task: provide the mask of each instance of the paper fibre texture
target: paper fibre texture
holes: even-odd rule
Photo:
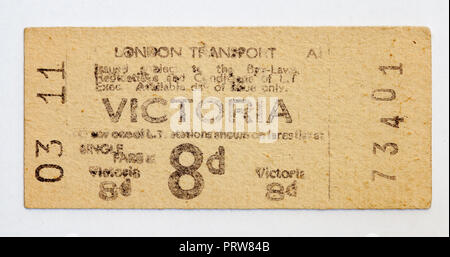
[[[385,209],[430,208],[432,198],[431,137],[431,36],[429,28],[419,27],[131,27],[109,28],[63,28],[25,28],[25,114],[24,157],[25,207],[30,208],[167,208],[194,209],[203,208],[236,209]]]

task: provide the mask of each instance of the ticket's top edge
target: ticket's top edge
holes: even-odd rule
[[[87,27],[65,26],[34,27],[25,27],[24,32],[35,30],[41,30],[45,29],[52,30],[66,29],[73,30],[82,30],[89,29],[87,30],[98,29],[104,30],[107,29],[115,29],[113,30],[122,29],[291,29],[295,28],[314,29],[379,29],[383,30],[392,29],[409,29],[424,30],[427,34],[431,34],[431,28],[427,26],[410,26],[406,25],[396,26],[379,26],[373,25],[375,26],[104,26],[106,27],[99,26]]]

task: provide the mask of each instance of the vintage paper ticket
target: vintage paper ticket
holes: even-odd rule
[[[139,208],[336,209],[430,208],[431,203],[431,37],[429,29],[421,27],[286,27],[222,28],[194,27],[190,28],[131,27],[123,28],[25,28],[25,136],[24,165],[25,207],[30,208]]]

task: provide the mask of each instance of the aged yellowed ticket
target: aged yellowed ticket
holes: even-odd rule
[[[25,107],[24,164],[25,204],[26,208],[141,208],[336,209],[430,208],[431,203],[431,37],[429,29],[421,27],[229,27],[222,28],[201,27],[126,27],[118,28],[25,28]]]

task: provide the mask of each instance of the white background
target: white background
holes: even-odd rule
[[[0,161],[0,235],[88,235],[209,236],[299,236],[303,235],[318,236],[362,236],[371,235],[390,236],[449,235],[449,98],[449,6],[447,0],[435,1],[390,0],[384,1],[320,1],[316,0],[300,1],[245,1],[241,0],[207,1],[196,1],[192,0],[175,2],[166,0],[153,1],[92,1],[43,1],[12,1],[0,0],[0,120],[1,138]],[[333,210],[329,211],[307,210],[28,210],[23,207],[23,28],[31,26],[275,26],[280,25],[302,26],[347,25],[359,26],[370,25],[398,25],[429,26],[432,32],[433,72],[433,200],[431,209],[398,211],[392,210]]]

